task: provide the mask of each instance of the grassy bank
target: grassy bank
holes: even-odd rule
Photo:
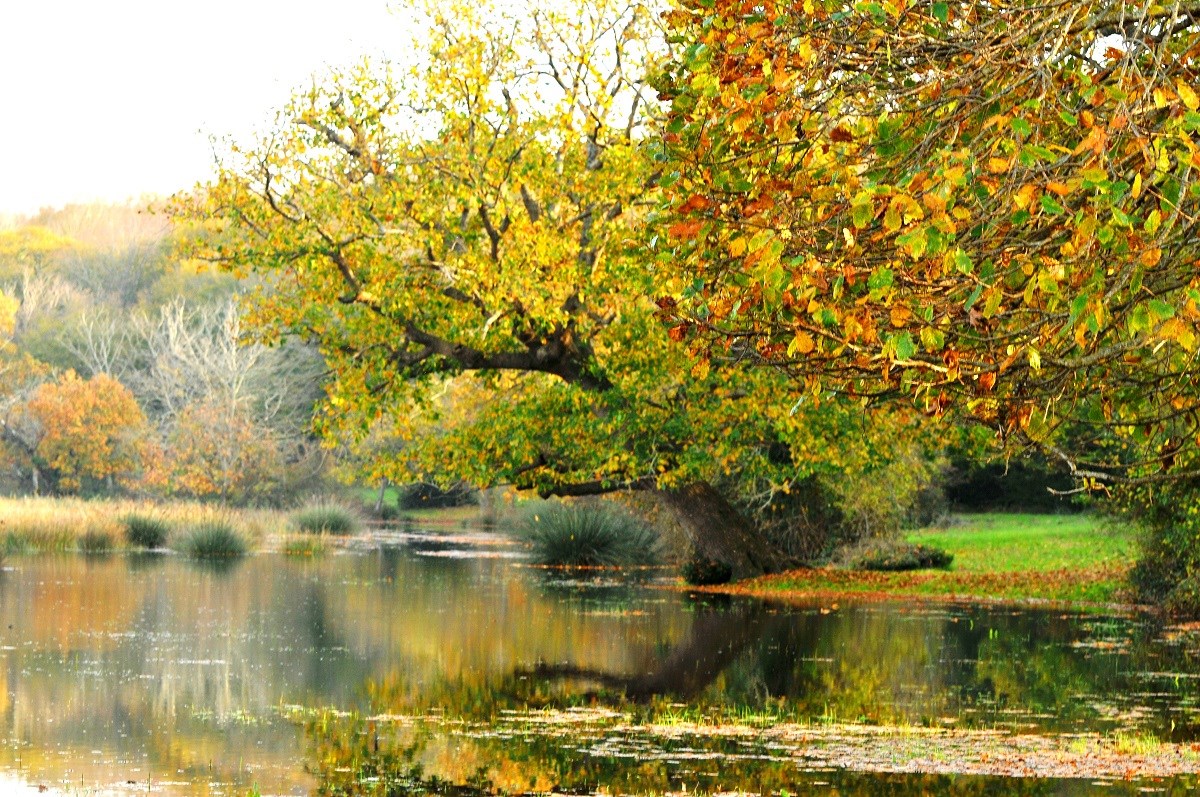
[[[25,497],[21,498],[0,498],[0,552],[16,553],[58,552],[87,549],[85,540],[107,537],[115,549],[127,548],[125,519],[133,515],[162,519],[169,530],[165,545],[174,548],[189,531],[214,523],[228,524],[253,548],[262,547],[268,538],[287,528],[288,518],[285,513],[260,509],[236,509],[193,502],[178,501],[158,503],[129,500],[87,500],[72,498]]]
[[[916,596],[986,600],[1037,600],[1090,604],[1112,604],[1123,600],[1124,578],[1135,556],[1134,538],[1130,529],[1110,527],[1091,515],[1055,516],[1051,515],[985,514],[958,517],[945,527],[927,529],[909,535],[910,542],[937,546],[955,555],[949,570],[881,573],[826,568],[797,570],[733,584],[721,591],[779,597]]]

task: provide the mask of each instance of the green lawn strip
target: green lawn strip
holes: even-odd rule
[[[1121,601],[1126,574],[1135,554],[1132,536],[1128,529],[1110,528],[1088,515],[1055,516],[987,514],[961,517],[946,528],[928,529],[907,536],[910,542],[935,545],[956,555],[952,567],[947,571],[867,572],[829,568],[803,569],[741,582],[721,590],[741,594],[783,596],[917,596],[1010,601],[1032,600],[1077,603],[1109,604]]]
[[[956,555],[951,570],[958,572],[987,573],[1010,572],[1041,572],[1076,568],[1089,569],[1128,565],[1135,556],[1133,536],[1128,529],[1109,525],[1094,515],[981,514],[960,516],[948,527],[927,529],[907,535],[910,542],[937,546]]]

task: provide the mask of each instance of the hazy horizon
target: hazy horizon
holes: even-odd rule
[[[387,55],[388,43],[404,32],[402,20],[387,13],[387,0],[346,0],[334,10],[323,4],[277,0],[213,0],[205,4],[166,4],[150,0],[115,0],[101,5],[88,0],[68,0],[58,3],[26,3],[5,10],[6,24],[0,31],[0,68],[6,76],[6,99],[13,116],[0,132],[0,225],[68,204],[140,202],[186,189],[213,173],[211,138],[243,138],[265,125],[296,88],[332,66],[354,62],[364,55]]]

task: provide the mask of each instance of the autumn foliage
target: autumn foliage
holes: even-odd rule
[[[834,391],[873,399],[904,396],[933,416],[951,410],[992,428],[1003,440],[1046,449],[1088,485],[1175,478],[1200,471],[1200,336],[1200,183],[1197,9],[1191,6],[1064,0],[1049,3],[875,2],[692,0],[668,16],[684,47],[658,80],[672,111],[664,134],[677,168],[667,176],[675,217],[669,230],[681,271],[669,294],[676,336],[712,359],[734,356],[779,366],[815,398]]]
[[[80,379],[73,371],[69,371],[56,381],[39,386],[25,409],[40,425],[42,434],[36,447],[35,458],[41,465],[57,476],[59,490],[66,492],[78,492],[86,482],[113,479],[125,481],[135,476],[140,466],[146,420],[133,395],[124,385],[107,375],[99,374],[87,380]]]

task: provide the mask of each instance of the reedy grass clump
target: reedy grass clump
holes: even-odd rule
[[[281,549],[284,554],[289,556],[312,557],[324,555],[328,549],[328,545],[324,535],[306,534],[290,536],[284,539]]]
[[[581,567],[619,567],[657,564],[660,557],[658,534],[638,519],[619,510],[600,505],[569,505],[558,503],[541,503],[525,510],[518,526],[521,534],[532,544],[535,563],[550,566]]]
[[[169,531],[169,527],[165,520],[155,516],[137,513],[131,513],[124,518],[125,538],[132,547],[151,549],[161,548],[166,541]]]
[[[226,557],[237,557],[245,554],[247,550],[246,541],[228,521],[214,520],[205,521],[193,527],[189,533],[182,540],[182,551],[191,556],[201,558]]]
[[[85,554],[94,554],[111,552],[116,548],[115,537],[106,530],[100,529],[91,529],[78,538],[78,549]]]
[[[321,502],[304,507],[293,514],[293,521],[300,531],[312,534],[348,535],[357,532],[360,527],[360,520],[354,512],[341,505],[328,502]]]

